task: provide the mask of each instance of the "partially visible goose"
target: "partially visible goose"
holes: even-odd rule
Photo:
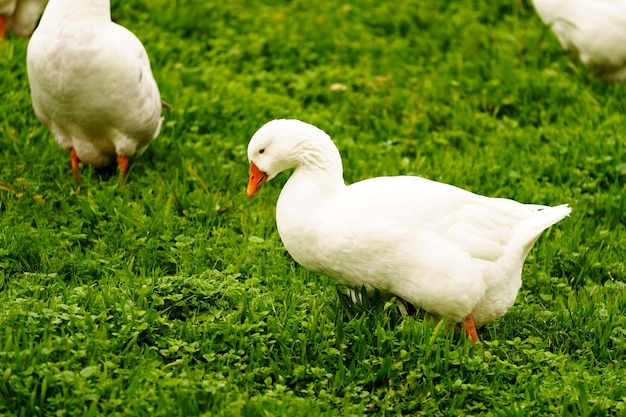
[[[17,0],[0,0],[0,37],[4,37],[9,20],[13,14],[15,10],[17,4]]]
[[[20,36],[27,37],[31,35],[41,15],[47,4],[48,0],[18,0],[15,10],[7,23],[7,30],[12,30]]]
[[[597,71],[599,75],[609,80],[622,81],[626,79],[626,0],[533,0],[534,6],[542,21],[550,27],[557,37],[563,48],[570,50],[576,53],[584,65],[588,66]]]
[[[567,216],[572,211],[566,204],[553,207],[523,204],[512,200],[481,196],[453,186],[413,176],[378,177],[346,185],[343,179],[341,156],[330,137],[317,127],[297,120],[275,120],[267,123],[254,134],[248,146],[250,173],[247,195],[252,198],[262,185],[284,170],[295,169],[281,192],[276,209],[278,231],[288,252],[300,265],[314,272],[326,275],[351,288],[377,289],[386,297],[395,296],[429,312],[457,323],[463,322],[473,343],[478,341],[477,328],[504,315],[513,304],[521,284],[522,268],[525,258],[542,231]]]
[[[162,120],[161,113],[162,105],[158,88],[152,74],[148,56],[140,40],[129,30],[111,21],[110,0],[50,0],[41,20],[28,45],[27,64],[33,104],[36,115],[52,133],[59,144],[70,152],[73,175],[78,178],[79,161],[99,167],[109,163],[116,155],[121,175],[126,173],[130,157],[143,153],[150,141],[158,135]]]

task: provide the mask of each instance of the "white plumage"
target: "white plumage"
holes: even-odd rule
[[[19,35],[25,37],[29,36],[32,32],[47,3],[48,0],[0,0],[0,37],[3,37],[6,31],[12,30]]]
[[[117,155],[121,173],[125,173],[129,157],[143,153],[150,141],[158,135],[162,119],[161,115],[162,105],[158,88],[152,74],[147,53],[139,39],[127,29],[111,21],[109,0],[50,0],[41,20],[28,45],[27,58],[28,73],[34,110],[38,118],[52,133],[59,144],[70,152],[75,177],[79,161],[99,167],[107,164]]]
[[[597,71],[600,76],[610,80],[623,81],[626,77],[626,0],[533,0],[536,11],[544,23],[548,25],[555,34],[563,47],[576,53],[583,64]]]
[[[525,258],[542,231],[567,216],[572,210],[566,205],[552,207],[523,204],[512,200],[480,196],[453,186],[413,176],[377,177],[345,186],[340,154],[328,135],[317,127],[297,120],[275,120],[267,123],[256,132],[249,143],[250,177],[247,193],[251,198],[263,183],[284,170],[296,168],[279,196],[276,212],[278,230],[284,245],[292,257],[305,268],[331,277],[351,288],[377,289],[386,297],[396,296],[435,315],[460,323],[468,317],[467,328],[473,327],[471,321],[478,327],[505,314],[514,302],[521,284],[522,268]],[[474,342],[478,335],[467,330]]]

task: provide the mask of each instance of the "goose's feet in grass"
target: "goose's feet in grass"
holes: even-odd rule
[[[79,167],[80,161],[74,148],[71,148],[69,152],[70,154],[70,159],[72,171],[72,175],[78,182],[81,179],[80,174]]]
[[[117,163],[119,167],[120,171],[120,176],[122,177],[126,176],[128,169],[129,162],[130,158],[127,156],[118,155],[117,159]]]

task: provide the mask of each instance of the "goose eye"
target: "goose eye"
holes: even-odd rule
[[[265,151],[265,149],[261,149],[257,152],[259,152],[259,154],[263,154]]]

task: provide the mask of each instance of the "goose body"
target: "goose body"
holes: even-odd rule
[[[550,27],[564,48],[575,52],[583,64],[597,70],[600,76],[610,80],[623,81],[626,77],[626,0],[533,0],[534,7],[544,23]]]
[[[512,200],[486,197],[449,185],[414,176],[376,177],[348,185],[344,184],[341,159],[338,150],[327,134],[314,126],[295,120],[275,120],[269,122],[256,132],[249,143],[250,176],[247,194],[251,198],[263,183],[283,170],[296,168],[280,194],[276,209],[276,220],[279,233],[285,247],[291,256],[306,269],[331,277],[351,288],[378,289],[385,297],[395,296],[435,315],[460,323],[469,318],[477,328],[504,315],[514,302],[521,284],[522,268],[525,258],[542,231],[567,216],[571,210],[567,205],[552,207],[523,204]]]
[[[70,151],[73,171],[75,175],[79,161],[99,167],[108,164],[116,155],[123,175],[130,157],[143,153],[150,141],[158,135],[162,120],[161,113],[162,105],[158,88],[152,74],[148,56],[140,40],[129,30],[111,21],[109,0],[50,0],[41,20],[28,45],[27,63],[33,106],[38,119],[51,131],[59,145]]]

